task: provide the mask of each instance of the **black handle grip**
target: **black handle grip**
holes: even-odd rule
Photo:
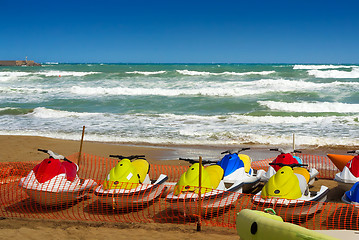
[[[231,154],[231,150],[227,150],[223,152],[220,153],[223,154],[227,154],[227,153]]]
[[[48,150],[40,149],[37,150],[43,152],[45,153],[48,153]]]
[[[249,150],[251,149],[248,147],[244,148],[243,148],[239,150],[238,149],[238,153],[242,151]]]
[[[136,159],[145,159],[145,155],[133,155],[129,156],[115,155],[109,155],[109,157],[117,158],[121,160],[123,159],[127,159],[131,160]]]
[[[282,167],[284,166],[288,166],[292,168],[297,167],[301,167],[308,166],[308,164],[299,164],[295,163],[291,164],[279,163],[269,163],[269,165],[274,165]]]
[[[179,158],[179,160],[187,161],[188,162],[192,164],[197,163],[199,163],[199,160],[192,159],[186,158]],[[215,163],[219,161],[204,160],[202,160],[202,164],[206,164]]]
[[[354,150],[350,150],[352,151],[347,151],[347,153],[356,153],[356,151]]]

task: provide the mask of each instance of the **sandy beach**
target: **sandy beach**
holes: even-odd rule
[[[235,230],[222,228],[210,227],[203,227],[201,232],[196,232],[195,226],[191,225],[164,224],[158,223],[142,224],[136,223],[132,224],[126,223],[95,223],[20,219],[4,218],[0,220],[0,234],[2,239],[43,239],[47,238],[56,239],[98,239],[103,238],[110,239],[156,239],[160,238],[171,239],[222,239],[239,239]],[[149,162],[155,164],[169,165],[173,164],[184,165],[188,165],[188,163],[176,160],[182,154],[189,156],[198,154],[202,151],[209,156],[213,152],[221,152],[220,148],[192,146],[151,146],[125,145],[84,141],[82,152],[106,157],[110,154],[132,155],[133,154],[144,154]],[[0,162],[38,161],[43,159],[47,156],[37,150],[38,148],[49,149],[66,156],[79,151],[80,142],[40,137],[24,136],[0,136]],[[347,149],[317,149],[309,151],[314,154],[323,155],[329,153],[336,153],[345,154]],[[253,146],[258,149],[256,156],[258,159],[268,157],[268,152],[264,146]],[[318,184],[324,184],[331,188],[336,188],[336,182],[329,180],[318,180]],[[339,201],[340,192],[329,196],[330,201]]]

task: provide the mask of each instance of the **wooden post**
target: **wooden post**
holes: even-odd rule
[[[202,158],[200,155],[199,160],[199,183],[198,200],[198,218],[197,227],[197,231],[201,231],[201,207],[202,203],[201,198],[201,188],[202,172]]]
[[[85,129],[85,126],[83,126],[82,135],[80,144],[80,148],[78,158],[78,166],[80,167],[81,158],[82,150],[83,141]]]

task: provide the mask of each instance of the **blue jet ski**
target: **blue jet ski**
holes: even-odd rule
[[[247,192],[259,184],[261,177],[264,173],[264,170],[260,170],[256,171],[251,168],[251,164],[252,160],[248,155],[239,153],[243,151],[251,149],[249,148],[243,148],[235,152],[228,150],[221,153],[226,155],[220,160],[216,164],[220,166],[224,169],[224,176],[223,181],[226,183],[233,183],[237,181],[241,181],[244,183],[243,192]]]
[[[355,206],[355,207],[359,207],[359,182],[356,182],[351,188],[350,190],[345,192],[342,198],[342,201],[348,204],[351,204]]]

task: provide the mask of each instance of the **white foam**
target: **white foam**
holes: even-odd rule
[[[329,69],[345,68],[349,68],[356,67],[358,66],[340,65],[295,65],[294,64],[293,69],[297,69],[312,70]]]
[[[359,112],[359,104],[354,104],[326,102],[301,102],[289,103],[285,102],[267,101],[258,101],[259,105],[265,106],[272,110],[275,110],[291,112],[329,112],[346,113],[350,113]]]
[[[73,76],[80,77],[88,75],[97,74],[100,72],[82,72],[64,71],[56,71],[52,70],[50,71],[42,71],[37,73],[37,74],[44,75],[47,77],[60,76]]]
[[[291,147],[293,139],[292,133],[288,134],[273,135],[244,133],[230,134],[226,132],[222,134],[218,133],[216,137],[201,139],[190,137],[186,139],[180,138],[175,139],[167,138],[164,136],[150,137],[118,136],[105,134],[98,134],[88,133],[84,136],[86,141],[127,143],[158,144],[179,144],[204,146],[213,145],[229,146],[233,145],[252,144],[268,145],[273,146],[286,146]],[[359,145],[359,139],[348,137],[342,137],[338,136],[334,137],[318,137],[305,135],[297,133],[296,136],[296,143],[297,148],[304,147],[314,147],[337,146],[345,146],[347,147]],[[79,134],[69,133],[48,132],[34,131],[6,131],[0,130],[0,135],[40,136],[60,139],[73,140],[79,140],[80,138]],[[231,135],[232,139],[227,138]]]
[[[37,107],[39,108],[35,108],[32,113],[29,113],[27,114],[38,118],[52,118],[59,119],[69,117],[75,118],[79,118],[91,116],[102,115],[101,113],[85,113],[87,112],[82,113],[76,112],[72,112],[57,110],[50,109],[42,107]]]
[[[0,112],[10,110],[14,110],[19,109],[21,108],[7,107],[2,107],[4,108],[0,108]]]
[[[17,80],[22,77],[28,76],[29,75],[33,73],[29,72],[0,72],[0,82],[4,82],[8,81]]]
[[[209,76],[230,75],[238,76],[255,75],[268,75],[274,73],[276,72],[274,71],[270,71],[252,72],[244,72],[240,73],[236,72],[226,72],[218,73],[199,71],[181,70],[176,70],[176,72],[177,72],[184,75],[195,76]]]
[[[147,75],[145,76],[150,75],[154,75],[166,73],[166,71],[156,71],[152,72],[140,71],[134,71],[132,72],[125,72],[128,74],[134,74]]]
[[[318,91],[322,92],[327,89],[330,93],[334,89],[343,88],[347,86],[351,88],[352,92],[356,90],[352,86],[359,87],[359,82],[342,82],[320,83],[308,82],[301,80],[269,79],[261,79],[263,80],[251,81],[229,81],[225,82],[205,81],[182,82],[175,85],[172,85],[164,83],[159,84],[158,82],[145,84],[145,87],[102,87],[74,86],[66,91],[70,92],[74,94],[88,96],[121,95],[128,96],[132,95],[137,96],[143,95],[170,96],[191,95],[214,96],[237,96],[255,95],[274,92],[279,92]]]
[[[301,137],[302,144],[320,146],[345,144],[350,146],[359,142],[359,138],[343,134],[352,128],[358,126],[357,116],[345,116],[295,117],[287,116],[283,117],[277,116],[251,116],[238,114],[206,116],[198,115],[156,114],[124,114],[102,113],[83,113],[63,111],[36,107],[35,111],[13,121],[13,116],[0,119],[3,126],[9,126],[0,130],[2,135],[30,135],[60,138],[65,139],[78,140],[81,126],[85,123],[88,128],[85,138],[90,141],[116,142],[127,143],[170,144],[221,145],[253,143],[264,144],[284,145],[291,141],[292,133],[297,131]],[[26,130],[22,126],[28,126]],[[319,133],[319,137],[314,133]]]
[[[331,70],[325,70],[327,71],[319,70],[309,70],[307,71],[309,75],[315,76],[317,78],[359,78],[359,68],[357,67],[355,68],[354,68],[350,71]]]

